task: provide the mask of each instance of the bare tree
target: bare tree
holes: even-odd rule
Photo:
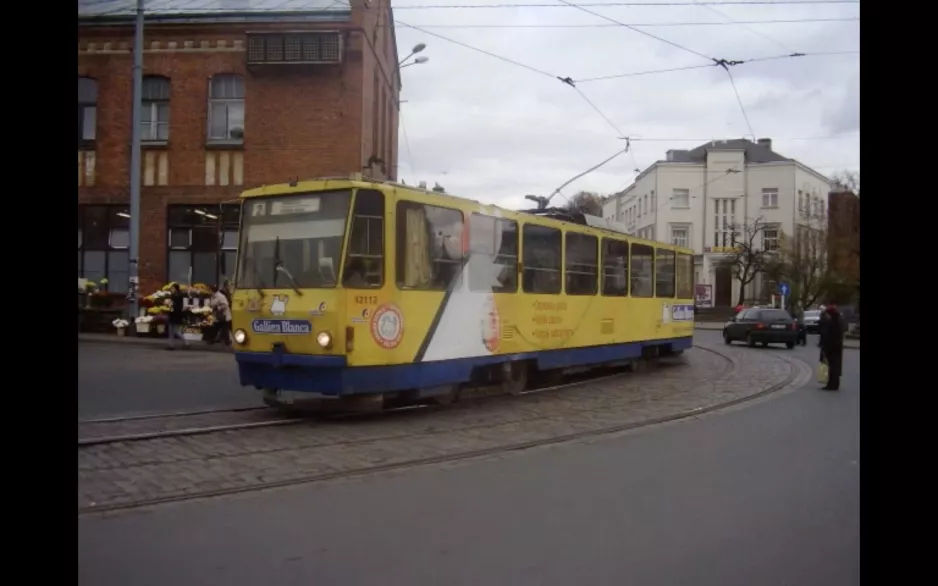
[[[602,211],[603,205],[609,198],[609,196],[603,196],[597,193],[584,191],[580,191],[570,198],[564,206],[565,210],[576,212],[602,217],[603,213]]]
[[[752,221],[747,220],[740,224],[731,224],[727,229],[731,232],[733,240],[733,250],[720,260],[718,265],[730,269],[735,279],[740,283],[740,287],[737,305],[743,304],[745,300],[745,291],[747,286],[754,281],[757,275],[765,271],[772,254],[764,251],[764,232],[773,225],[764,223],[761,217]]]
[[[854,193],[859,197],[860,193],[860,171],[843,170],[832,175],[831,179],[834,185],[843,189],[846,189]]]

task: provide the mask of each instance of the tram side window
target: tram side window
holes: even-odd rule
[[[427,290],[446,290],[456,286],[463,262],[463,216],[462,211],[405,201],[398,201],[396,225],[397,229],[397,285],[404,289]]]
[[[518,225],[515,221],[497,218],[473,213],[470,218],[470,225],[469,288],[473,291],[512,293],[517,292],[518,256]]]
[[[384,196],[380,191],[361,189],[356,194],[351,226],[351,231],[343,276],[343,287],[356,289],[380,288],[384,281]]]
[[[566,232],[565,269],[566,293],[570,295],[595,295],[597,291],[598,263],[598,244],[597,237],[570,232]]]
[[[675,272],[676,276],[676,297],[679,299],[692,299],[694,295],[693,280],[693,257],[688,254],[678,253]]]
[[[675,251],[658,248],[656,260],[656,297],[663,298],[673,298],[675,293]]]
[[[631,244],[631,264],[630,268],[631,282],[631,296],[641,298],[649,298],[654,296],[654,248],[643,244]]]
[[[560,230],[536,225],[524,225],[523,230],[523,291],[527,293],[554,294],[560,294],[562,287],[561,276],[562,260],[562,234]]]
[[[628,292],[628,268],[629,246],[627,242],[609,239],[603,239],[603,283],[602,294],[606,296],[626,296]]]

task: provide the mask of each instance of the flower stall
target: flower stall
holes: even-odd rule
[[[107,332],[114,326],[114,320],[121,317],[126,312],[126,295],[118,293],[112,293],[108,291],[108,280],[104,278],[97,282],[82,278],[78,278],[78,321],[79,331],[98,332]]]
[[[201,284],[190,285],[178,284],[184,297],[184,306],[182,336],[187,340],[194,341],[203,339],[204,332],[215,322],[209,305],[212,293],[208,286]],[[174,283],[170,282],[157,291],[141,299],[141,315],[135,318],[136,331],[138,336],[145,336],[166,337],[168,328],[169,316],[172,310],[171,289]]]

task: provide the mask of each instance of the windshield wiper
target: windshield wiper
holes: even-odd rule
[[[279,255],[279,245],[280,239],[278,236],[275,241],[274,260],[274,267],[276,272],[280,272],[286,275],[298,296],[302,296],[303,294],[298,285],[295,279],[288,269],[285,266]]]

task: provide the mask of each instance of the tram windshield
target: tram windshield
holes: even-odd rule
[[[293,194],[281,197],[250,199],[243,205],[239,255],[239,268],[236,283],[239,288],[301,288],[330,288],[336,286],[341,263],[342,247],[351,197],[351,189],[323,192]]]

